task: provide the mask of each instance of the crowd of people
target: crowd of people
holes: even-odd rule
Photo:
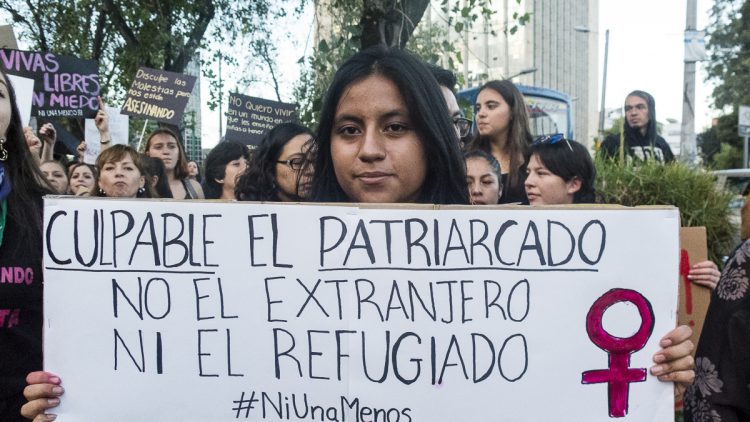
[[[214,199],[260,201],[465,204],[484,205],[515,203],[534,206],[595,203],[595,170],[589,150],[581,144],[560,134],[532,139],[524,97],[510,81],[490,81],[480,89],[475,106],[475,122],[463,118],[454,95],[455,81],[450,72],[429,66],[407,51],[378,46],[355,54],[338,68],[323,103],[316,132],[296,123],[282,123],[270,131],[253,151],[236,142],[223,141],[207,155],[202,173],[197,163],[188,161],[178,135],[163,127],[147,136],[143,154],[128,145],[111,145],[104,108],[95,118],[100,137],[101,152],[94,167],[78,161],[67,167],[50,156],[55,136],[54,127],[43,125],[37,133],[22,129],[13,89],[0,72],[0,199],[2,206],[0,264],[33,269],[33,279],[19,285],[1,286],[0,308],[16,309],[24,316],[14,325],[0,328],[0,420],[18,420],[20,415],[38,422],[50,420],[63,392],[60,376],[41,371],[42,287],[42,196],[50,194],[130,198]],[[608,155],[616,156],[618,142],[623,153],[638,159],[672,159],[668,154],[646,147],[660,144],[649,132],[655,124],[653,97],[637,90],[626,99],[626,117],[626,137],[604,143]],[[681,326],[663,335],[650,372],[661,380],[688,387],[695,377],[690,327]],[[719,271],[714,263],[702,262],[690,272],[692,281],[720,290]],[[640,153],[628,143],[633,136],[642,142]]]

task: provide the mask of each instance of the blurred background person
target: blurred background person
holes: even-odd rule
[[[71,165],[68,170],[70,175],[69,190],[70,193],[77,196],[83,196],[91,194],[97,183],[96,170],[93,166],[80,162]]]
[[[60,162],[52,160],[53,161],[44,161],[40,166],[42,173],[57,194],[62,195],[68,194],[69,183],[68,174],[64,166]]]
[[[307,197],[309,189],[311,165],[306,165],[309,158],[312,134],[309,129],[299,124],[290,122],[278,125],[268,132],[258,146],[252,152],[247,171],[237,181],[235,193],[238,200],[247,201],[270,201],[274,202],[291,201],[300,201]]]
[[[167,128],[158,128],[149,135],[146,142],[145,151],[146,155],[161,159],[164,164],[166,174],[171,193],[171,197],[177,199],[203,199],[204,195],[200,184],[195,180],[188,178],[188,172],[187,159],[182,144],[179,142],[178,137],[173,131]]]
[[[238,178],[246,171],[249,157],[249,150],[244,144],[233,141],[223,141],[211,150],[206,159],[205,164],[205,179],[203,184],[203,188],[206,199],[216,199],[235,200],[235,187]]]
[[[511,81],[505,80],[494,80],[486,83],[479,91],[475,106],[475,121],[477,125],[477,134],[468,146],[468,150],[482,150],[494,156],[499,163],[503,172],[501,180],[503,192],[499,203],[528,203],[524,189],[524,182],[526,174],[524,167],[524,162],[532,137],[530,132],[528,114],[523,96]]]
[[[500,166],[496,159],[491,155],[481,150],[476,150],[464,153],[464,159],[466,163],[467,175],[467,184],[472,205],[492,205],[497,204],[502,195],[501,172]]]

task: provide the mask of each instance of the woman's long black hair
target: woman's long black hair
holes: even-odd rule
[[[516,86],[510,80],[491,80],[484,84],[479,91],[490,89],[498,93],[509,106],[511,113],[507,142],[505,147],[509,158],[509,168],[505,169],[508,174],[508,184],[513,187],[517,184],[520,172],[529,147],[533,139],[530,131],[528,114],[523,96]],[[492,138],[484,137],[477,132],[476,136],[468,145],[469,150],[479,149],[492,154]]]
[[[469,199],[465,181],[465,166],[459,147],[459,141],[450,120],[446,105],[438,84],[425,63],[412,54],[400,49],[377,46],[359,52],[343,63],[335,75],[323,103],[315,146],[315,156],[311,200],[319,202],[350,202],[336,178],[331,153],[331,136],[337,106],[341,97],[349,86],[372,75],[380,75],[390,80],[396,85],[404,100],[417,134],[423,147],[427,170],[418,202],[441,204],[469,204]]]
[[[205,199],[217,199],[221,197],[223,189],[223,184],[216,181],[225,179],[225,170],[228,163],[241,158],[249,159],[249,149],[243,144],[236,141],[226,140],[218,144],[208,155],[205,161],[205,178],[202,185],[205,197]]]
[[[571,141],[560,141],[553,144],[547,143],[532,144],[526,162],[532,155],[536,155],[541,163],[551,172],[567,182],[575,178],[581,179],[581,187],[574,195],[574,203],[579,204],[584,203],[596,203],[595,185],[596,171],[591,156],[586,148],[578,142],[570,140]]]
[[[5,80],[9,97],[11,114],[8,128],[5,134],[1,134],[6,140],[3,146],[8,151],[8,157],[4,164],[11,183],[12,189],[8,197],[8,219],[16,224],[21,224],[20,231],[23,238],[36,239],[41,243],[42,227],[42,203],[40,199],[42,195],[54,193],[39,169],[38,165],[29,149],[24,135],[19,112],[16,103],[16,96],[11,82],[4,71],[0,70],[0,72]]]

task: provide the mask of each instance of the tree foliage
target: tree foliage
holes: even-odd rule
[[[243,2],[228,0],[174,0],[154,2],[145,2],[133,0],[84,0],[52,2],[37,0],[1,0],[0,8],[11,15],[14,25],[29,42],[32,49],[67,54],[100,61],[103,93],[113,99],[120,99],[130,84],[140,65],[183,73],[189,62],[197,57],[198,50],[211,44],[220,45],[244,40],[243,35],[268,33],[269,25],[281,9],[273,8],[271,0],[258,0]],[[215,49],[203,63],[212,61],[222,49]],[[231,62],[232,56],[225,59]]]
[[[714,107],[729,112],[719,118],[718,125],[700,134],[698,138],[698,145],[701,146],[704,162],[716,168],[727,168],[741,166],[739,155],[742,149],[741,140],[737,133],[737,113],[739,105],[750,105],[750,92],[747,88],[750,84],[750,30],[750,2],[739,0],[715,0],[710,12],[710,21],[707,30],[709,36],[707,44],[710,60],[707,67],[708,79],[716,84],[712,94]]]
[[[623,165],[615,160],[597,159],[595,164],[597,172],[596,187],[599,203],[618,204],[628,206],[653,205],[672,205],[679,208],[681,224],[686,227],[704,226],[707,230],[709,257],[714,262],[722,262],[722,257],[731,251],[737,240],[738,228],[731,221],[729,203],[733,196],[730,192],[716,189],[716,180],[710,173],[678,163],[664,164],[651,160],[639,163],[629,162]]]
[[[301,101],[301,120],[309,126],[315,126],[325,91],[339,64],[358,51],[379,44],[409,49],[430,63],[437,63],[442,58],[447,56],[447,62],[442,65],[452,70],[464,59],[454,44],[445,41],[445,30],[443,25],[419,26],[430,3],[428,0],[329,0],[317,3],[318,13],[331,18],[330,34],[322,34],[313,52],[306,60],[307,67],[295,87],[295,97]],[[467,0],[462,2],[442,0],[440,9],[448,18],[447,25],[460,34],[471,29],[480,19],[489,20],[495,13],[491,6],[491,0]],[[506,33],[515,33],[519,27],[529,22],[531,16],[527,14],[514,14],[512,26],[505,29]]]
[[[721,109],[726,107],[735,108],[741,104],[750,104],[750,91],[746,89],[750,84],[750,28],[750,3],[743,0],[715,0],[710,13],[710,22],[707,29],[709,37],[707,45],[710,56],[710,61],[707,70],[709,79],[717,83],[713,93],[714,106]]]

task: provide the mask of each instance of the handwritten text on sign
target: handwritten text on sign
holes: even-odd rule
[[[255,145],[259,144],[267,132],[279,124],[297,120],[297,105],[275,101],[233,93],[228,98],[229,107],[227,113],[226,139],[238,141],[248,145]]]
[[[34,91],[32,99],[32,115],[48,118],[61,117],[94,117],[98,109],[97,97],[101,89],[98,73],[98,62],[94,60],[86,60],[71,56],[58,55],[50,52],[25,51],[10,49],[0,49],[0,65],[9,74],[34,79]]]
[[[644,373],[643,379],[620,379],[606,374],[616,370],[635,371],[649,367],[660,337],[675,325],[678,216],[674,209],[646,210],[489,210],[365,209],[354,207],[132,201],[48,198],[45,207],[45,368],[61,375],[66,389],[61,411],[69,421],[88,420],[105,410],[117,420],[306,420],[347,421],[552,420],[564,414],[567,420],[662,420],[672,414],[672,387]],[[645,343],[608,371],[610,349],[590,335],[630,338],[644,325],[642,303],[654,311],[648,322],[654,334],[637,334]],[[608,302],[591,317],[591,311],[614,289],[626,289],[634,299]],[[620,389],[612,404],[609,383]]]
[[[151,119],[178,125],[188,102],[196,80],[195,76],[188,75],[161,70],[140,67],[136,73],[135,78],[128,92],[120,113],[140,118]]]

